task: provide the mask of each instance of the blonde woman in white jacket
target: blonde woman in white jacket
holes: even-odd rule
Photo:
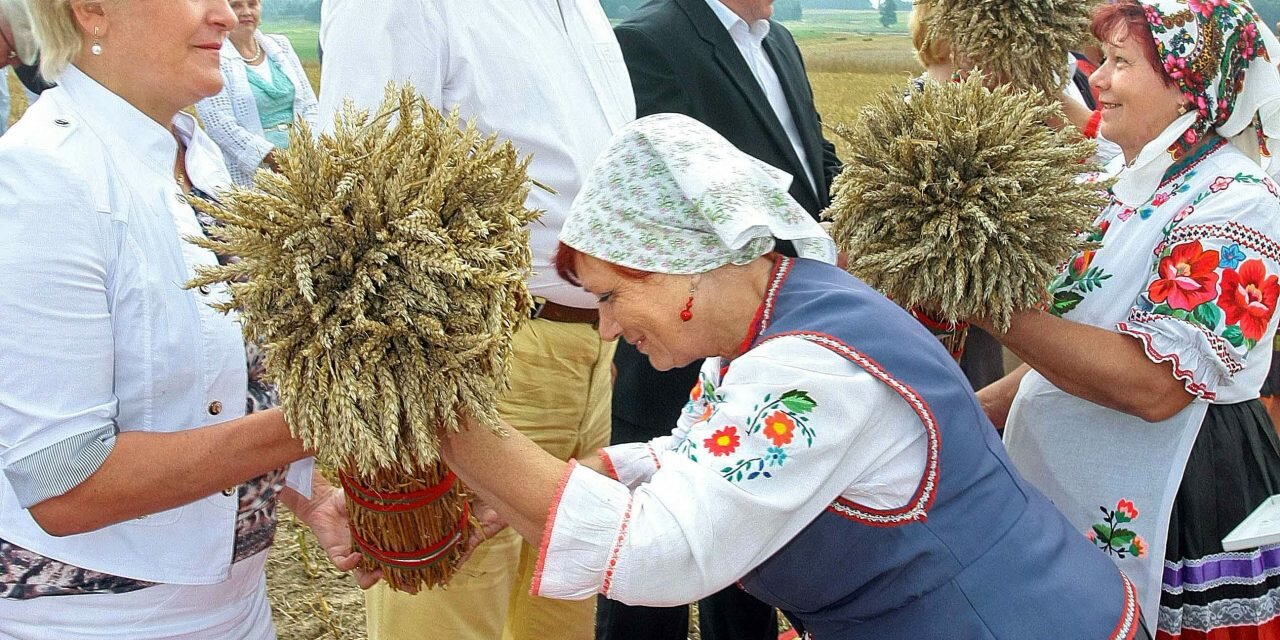
[[[287,38],[281,35],[262,34],[258,29],[261,18],[261,0],[232,0],[230,4],[239,21],[223,45],[220,65],[224,83],[223,91],[196,104],[197,111],[209,135],[221,149],[231,177],[238,186],[249,186],[258,168],[274,168],[273,150],[287,147],[289,132],[299,118],[314,127],[319,119],[317,98],[298,57]]]

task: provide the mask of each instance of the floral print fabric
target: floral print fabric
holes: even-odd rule
[[[579,251],[613,264],[654,273],[679,274],[703,273],[728,264],[744,264],[772,250],[776,238],[792,240],[799,256],[834,263],[836,255],[835,245],[819,224],[787,194],[793,177],[744,153],[705,125],[680,114],[658,114],[634,121],[617,134],[597,160],[562,229],[560,240]]]
[[[1157,0],[1142,2],[1164,68],[1180,87],[1188,104],[1198,113],[1195,121],[1174,145],[1174,154],[1184,154],[1214,131],[1228,138],[1238,135],[1250,127],[1261,156],[1269,155],[1267,140],[1280,134],[1280,77],[1270,60],[1278,43],[1249,3],[1243,0]]]

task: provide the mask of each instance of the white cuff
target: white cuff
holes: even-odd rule
[[[1116,328],[1120,333],[1137,338],[1142,342],[1145,355],[1154,363],[1171,362],[1173,369],[1173,375],[1183,383],[1187,392],[1203,400],[1211,401],[1215,399],[1217,390],[1222,386],[1231,384],[1232,372],[1243,369],[1243,364],[1237,361],[1227,342],[1218,336],[1209,336],[1197,328],[1175,326],[1182,322],[1176,318],[1146,314],[1146,318],[1136,318],[1131,314],[1129,322],[1120,322]]]
[[[312,499],[312,484],[315,462],[314,458],[308,457],[291,463],[286,474],[286,486],[296,491],[307,499]]]
[[[607,591],[630,517],[631,494],[623,485],[571,461],[550,508],[531,588],[531,595],[560,599],[581,600]]]
[[[627,443],[600,449],[599,455],[610,477],[632,490],[650,478],[661,466],[658,454],[653,443]]]

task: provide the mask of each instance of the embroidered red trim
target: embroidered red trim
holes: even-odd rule
[[[395,552],[380,549],[360,536],[353,525],[349,528],[353,541],[363,554],[366,554],[381,564],[405,569],[421,569],[432,565],[444,558],[448,551],[461,541],[470,518],[470,503],[464,503],[462,515],[455,527],[441,540],[435,544],[426,548],[407,552]]]
[[[1221,337],[1214,334],[1202,326],[1171,316],[1159,315],[1141,311],[1131,311],[1128,320],[1132,322],[1149,323],[1157,321],[1169,321],[1182,324],[1202,334],[1207,340],[1215,354],[1231,374],[1239,373],[1245,366],[1235,359],[1228,342]]]
[[[651,444],[647,445],[647,449],[655,467],[655,471],[660,470],[662,466],[659,455]]]
[[[1140,609],[1137,601],[1136,590],[1129,578],[1121,571],[1124,591],[1124,602],[1121,617],[1108,640],[1131,640],[1135,637],[1140,613]]]
[[[539,548],[537,563],[532,576],[530,595],[539,596],[546,557],[551,539],[558,510],[569,481],[578,464],[577,460],[570,460],[553,496]]]
[[[601,460],[607,475],[614,480],[620,480],[617,470],[605,447],[598,450],[598,455]]]
[[[620,529],[608,562],[606,566],[605,578],[601,590],[601,594],[608,597],[612,586],[612,579],[617,564],[621,549],[627,534],[632,510],[633,498],[629,498]]]
[[[383,513],[400,513],[421,508],[441,498],[453,488],[458,478],[451,470],[439,483],[416,491],[404,493],[381,492],[366,488],[344,473],[339,473],[340,483],[353,502],[368,510]]]
[[[1223,224],[1204,224],[1175,227],[1166,238],[1166,244],[1179,244],[1192,240],[1199,240],[1211,238],[1218,238],[1236,242],[1275,261],[1280,261],[1280,245],[1263,233],[1234,221]]]
[[[1154,348],[1152,336],[1145,332],[1132,328],[1125,322],[1117,323],[1117,332],[1137,338],[1143,343],[1145,353],[1149,359],[1156,363],[1172,362],[1174,376],[1184,383],[1185,389],[1190,393],[1205,400],[1213,401],[1216,397],[1216,393],[1208,390],[1207,384],[1195,381],[1193,372],[1182,367],[1179,357],[1176,353],[1162,354]],[[1163,315],[1155,318],[1164,319]]]
[[[927,520],[928,511],[935,499],[940,473],[940,451],[941,439],[936,420],[929,406],[914,389],[893,377],[872,359],[833,336],[814,332],[790,332],[772,336],[764,342],[790,336],[796,336],[817,344],[842,356],[886,384],[908,403],[918,416],[926,429],[928,449],[925,470],[913,498],[902,508],[891,510],[874,509],[840,497],[828,507],[829,511],[861,523],[878,527],[893,527],[915,521]]]

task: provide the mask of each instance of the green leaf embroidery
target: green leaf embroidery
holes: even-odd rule
[[[1055,315],[1060,316],[1073,310],[1083,301],[1083,295],[1075,292],[1060,292],[1055,294],[1051,311]]]
[[[1236,347],[1240,347],[1244,345],[1246,341],[1241,330],[1238,325],[1232,325],[1225,329],[1222,335],[1229,343]]]
[[[1112,535],[1112,529],[1107,524],[1098,523],[1093,525],[1093,529],[1097,535],[1099,541],[1106,544],[1110,543]]]
[[[1210,301],[1197,306],[1193,311],[1193,318],[1199,323],[1211,330],[1215,330],[1222,318],[1223,314],[1219,307]]]
[[[817,407],[817,403],[809,396],[807,392],[798,390],[793,390],[784,394],[781,399],[781,403],[789,410],[794,413],[801,414],[809,413]]]

